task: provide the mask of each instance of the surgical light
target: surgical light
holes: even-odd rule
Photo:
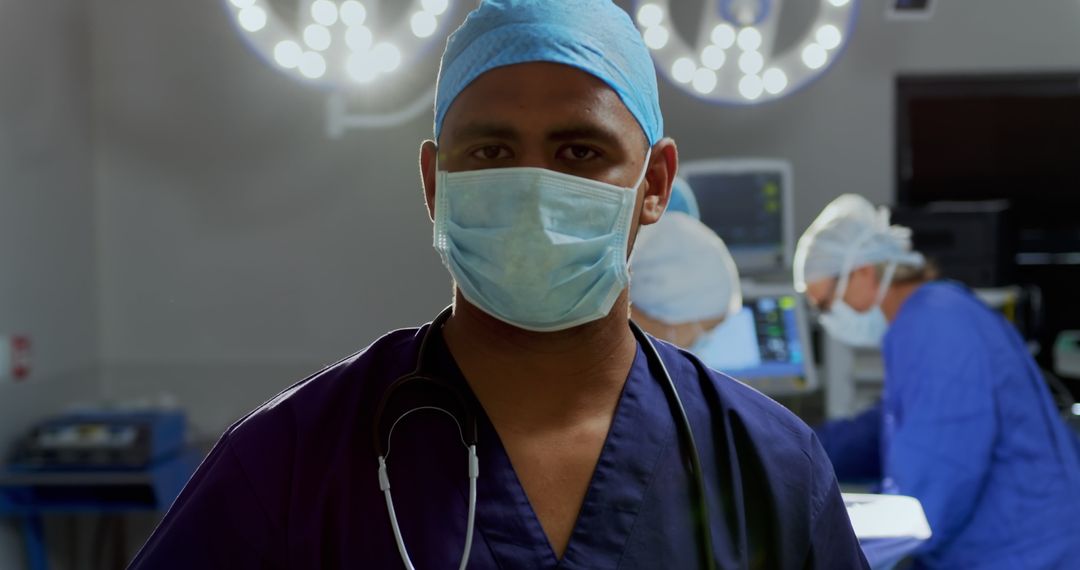
[[[350,50],[354,52],[361,52],[368,51],[372,46],[374,42],[374,38],[370,29],[363,25],[359,25],[354,27],[350,27],[347,31],[345,37],[346,43]]]
[[[638,23],[645,28],[651,28],[657,26],[663,21],[664,13],[662,9],[657,4],[645,4],[638,10],[637,17]]]
[[[680,83],[689,83],[693,80],[697,67],[695,63],[691,58],[684,57],[675,61],[672,67],[672,75],[674,79]]]
[[[763,75],[763,85],[766,92],[774,95],[783,91],[787,86],[788,82],[787,75],[781,70],[777,68],[769,68]]]
[[[432,13],[425,11],[416,12],[412,17],[410,23],[412,31],[418,38],[425,38],[431,36],[437,28],[437,21],[435,17]]]
[[[717,87],[717,76],[714,71],[706,68],[700,68],[695,71],[692,82],[694,89],[703,94],[711,93]]]
[[[738,88],[741,95],[748,100],[755,100],[761,96],[764,89],[762,78],[756,75],[746,75],[740,80]]]
[[[819,69],[824,66],[827,60],[827,53],[825,49],[818,44],[814,43],[806,46],[802,52],[802,60],[807,67],[814,70]]]
[[[737,37],[735,29],[733,26],[727,23],[716,25],[713,30],[710,37],[713,44],[724,50],[729,49],[735,42]]]
[[[299,66],[303,54],[303,50],[297,42],[290,40],[286,40],[278,43],[274,50],[274,60],[281,66],[287,69],[293,69]]]
[[[785,4],[784,0],[751,0],[737,5],[730,0],[701,0],[702,10],[694,25],[703,31],[693,45],[684,38],[671,15],[672,0],[637,0],[629,10],[655,60],[657,71],[678,87],[698,98],[717,103],[755,104],[783,97],[821,76],[838,58],[856,21],[858,2],[850,0],[800,0],[816,5],[812,12],[798,11],[806,15],[805,26],[780,25],[780,16]],[[777,39],[781,28],[794,30],[795,36]],[[758,8],[741,10],[752,4]]]
[[[257,32],[262,30],[267,24],[267,14],[263,8],[252,5],[244,8],[240,11],[237,17],[240,25],[243,29],[249,32]]]
[[[819,27],[815,35],[818,44],[827,50],[832,50],[839,46],[842,41],[842,37],[841,33],[837,27],[830,24]]]
[[[317,51],[325,51],[331,45],[332,37],[329,29],[319,24],[311,24],[305,28],[303,36],[305,44]]]
[[[291,22],[284,18],[274,9],[278,6],[275,0],[222,0],[250,45],[261,53],[279,69],[305,81],[314,81],[331,90],[357,89],[359,83],[368,83],[398,72],[411,59],[432,51],[430,43],[444,41],[435,37],[442,30],[448,30],[446,15],[451,5],[450,0],[411,0],[407,3],[397,0],[297,0],[300,6]],[[378,9],[392,3],[405,4],[406,12],[386,11],[396,15],[383,18],[372,17],[385,11]],[[370,64],[359,65],[352,56],[371,51]],[[658,29],[654,34],[654,43],[666,41],[666,29]],[[369,71],[373,68],[376,72],[373,78]]]
[[[754,75],[761,71],[764,65],[764,58],[759,52],[753,51],[746,51],[739,57],[739,67],[742,72],[749,75]]]
[[[761,47],[763,39],[760,31],[753,27],[746,27],[739,31],[737,37],[737,42],[740,48],[745,51],[751,51],[759,49]]]
[[[703,50],[701,58],[702,63],[707,67],[713,70],[717,70],[721,68],[726,61],[726,55],[723,49],[714,44],[708,46]],[[692,59],[689,63],[693,64]]]
[[[666,46],[670,38],[670,34],[666,27],[662,26],[654,26],[646,30],[644,34],[644,41],[649,48],[656,50],[661,49]]]
[[[347,0],[341,4],[339,11],[341,21],[347,26],[360,26],[366,21],[367,11],[363,4],[355,0]]]
[[[423,0],[421,3],[424,11],[433,15],[434,16],[438,16],[443,14],[447,10],[449,5],[448,0]]]
[[[311,4],[311,11],[313,20],[320,25],[329,27],[336,24],[339,16],[337,4],[329,0],[317,0]]]

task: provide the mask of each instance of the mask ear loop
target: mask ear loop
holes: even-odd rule
[[[636,191],[641,185],[645,181],[650,165],[651,158],[652,154],[652,147],[650,146],[648,150],[645,158],[644,167],[638,178],[636,182],[631,188]]]
[[[842,264],[840,277],[834,297],[834,303],[837,299],[842,300],[849,284],[850,275],[853,269],[854,263],[854,259],[861,246],[875,235],[875,231],[872,229],[865,232],[853,244],[845,256]]]
[[[894,277],[898,266],[898,262],[894,261],[890,262],[883,274],[875,302],[875,306],[879,307],[884,300],[885,295],[886,295]]]

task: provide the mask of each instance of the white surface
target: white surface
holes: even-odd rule
[[[856,535],[859,539],[904,538],[928,539],[932,533],[920,502],[913,497],[893,495],[857,494],[844,493],[843,496],[851,523]]]
[[[1071,377],[1080,377],[1080,345],[1077,344],[1080,339],[1080,331],[1062,331],[1054,345],[1054,354],[1055,370],[1059,375]]]

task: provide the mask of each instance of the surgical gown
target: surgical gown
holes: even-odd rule
[[[372,435],[374,408],[386,386],[415,367],[420,341],[427,328],[393,332],[363,351],[295,385],[236,423],[224,434],[133,563],[134,569],[365,568],[402,568],[379,483]],[[691,478],[669,403],[655,372],[639,347],[565,554],[560,560],[553,551],[490,421],[482,414],[478,421],[479,473],[476,530],[469,568],[512,569],[691,569],[703,567],[693,513]],[[851,528],[829,461],[809,428],[769,399],[727,377],[708,370],[689,354],[656,342],[691,419],[705,474],[713,540],[719,568],[864,568],[866,564]],[[466,452],[454,422],[441,412],[415,412],[395,428],[387,461],[398,521],[415,566],[420,569],[456,568],[465,537],[468,489]],[[439,333],[432,335],[435,373],[473,398]],[[393,416],[439,397],[417,391],[397,404]]]
[[[934,535],[917,551],[917,568],[1030,569],[1066,569],[1080,566],[1080,467],[1076,437],[1059,416],[1042,376],[1015,328],[959,284],[938,282],[921,286],[902,306],[884,339],[885,385],[882,405],[865,416],[879,414],[884,491],[913,496],[921,501]],[[819,430],[830,452],[840,455],[839,442]],[[837,457],[840,464],[855,464],[853,460]]]

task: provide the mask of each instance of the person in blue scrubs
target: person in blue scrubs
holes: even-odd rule
[[[883,402],[857,419],[832,424],[819,431],[839,469],[872,476],[877,473],[859,458],[875,452],[884,492],[914,496],[921,502],[934,535],[916,553],[917,568],[1028,569],[1075,569],[1080,546],[1080,464],[1077,439],[1060,417],[1039,370],[1014,327],[960,284],[937,280],[921,255],[911,250],[909,230],[889,225],[888,210],[876,208],[862,197],[845,194],[829,205],[799,241],[795,261],[795,284],[821,313],[821,322],[829,334],[850,345],[882,348],[885,370]]]
[[[134,569],[400,568],[404,565],[383,488],[389,486],[403,541],[417,569],[458,567],[467,535],[471,465],[453,411],[455,404],[476,404],[476,525],[466,567],[480,569],[585,568],[699,568],[705,566],[697,524],[700,504],[712,522],[707,530],[718,568],[865,568],[828,458],[807,426],[768,398],[706,368],[689,354],[657,341],[658,352],[681,396],[701,458],[706,497],[698,504],[671,402],[629,324],[627,257],[639,227],[660,220],[677,167],[676,145],[663,134],[653,62],[629,16],[609,0],[484,0],[450,39],[440,67],[434,139],[421,145],[422,176],[437,249],[455,282],[453,313],[443,325],[393,331],[371,345],[284,391],[228,428],[132,564]],[[376,410],[392,382],[416,368],[422,338],[430,338],[422,365],[439,386],[402,392],[392,405]],[[377,415],[386,418],[392,437],[375,427]],[[379,453],[389,470],[381,477]]]

